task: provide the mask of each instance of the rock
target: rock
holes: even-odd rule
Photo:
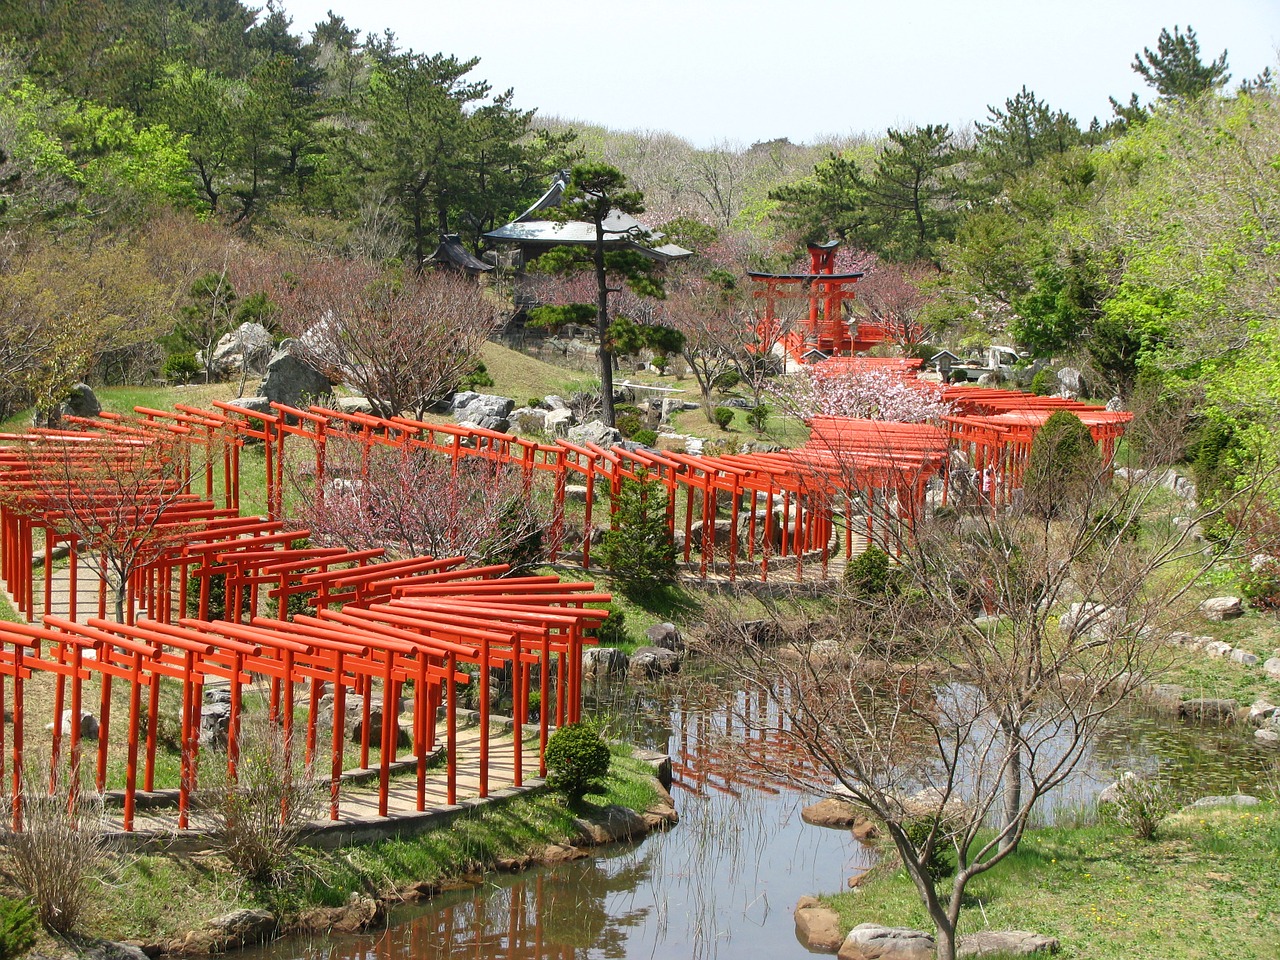
[[[1178,474],[1172,470],[1168,470],[1161,479],[1161,486],[1169,490],[1181,499],[1194,502],[1197,498],[1197,489],[1195,483],[1189,479]]]
[[[591,855],[584,848],[561,844],[552,844],[544,847],[537,858],[541,863],[549,865],[568,862],[585,858]]]
[[[374,405],[367,397],[341,397],[336,399],[336,409],[340,412],[350,415],[357,414],[374,415]]]
[[[329,378],[299,356],[302,350],[296,340],[285,340],[272,355],[258,391],[259,396],[288,406],[303,409],[332,395],[332,388]]]
[[[1087,383],[1080,370],[1070,367],[1062,367],[1057,374],[1057,379],[1060,390],[1067,391],[1078,397],[1087,395]]]
[[[544,418],[543,425],[544,432],[553,437],[567,437],[570,429],[576,424],[576,418],[573,412],[567,408],[550,410]]]
[[[1264,699],[1259,699],[1252,704],[1249,709],[1248,720],[1255,727],[1260,725],[1265,720],[1273,716],[1277,713],[1277,706]]]
[[[453,415],[458,422],[469,421],[483,424],[487,420],[504,420],[509,418],[515,405],[514,400],[502,396],[478,394],[469,391],[460,394],[456,394],[453,401]]]
[[[801,817],[804,822],[816,826],[845,829],[850,828],[860,821],[865,820],[865,816],[857,806],[847,801],[834,798],[826,798],[802,808]]]
[[[1280,657],[1271,657],[1264,662],[1263,667],[1268,676],[1274,679],[1280,679]]]
[[[1113,804],[1119,801],[1123,784],[1136,778],[1136,774],[1131,771],[1125,771],[1118,780],[1104,788],[1097,796],[1097,802],[1100,804]]]
[[[1200,809],[1225,806],[1234,807],[1250,807],[1258,805],[1261,801],[1257,797],[1242,794],[1226,796],[1222,795],[1208,796],[1196,800],[1185,809]]]
[[[1189,689],[1183,686],[1175,684],[1153,684],[1149,690],[1148,698],[1153,705],[1164,711],[1176,714],[1182,702],[1188,699]]]
[[[86,383],[77,383],[71,389],[61,408],[61,415],[88,418],[98,417],[102,409],[94,391]]]
[[[878,825],[873,821],[869,819],[863,818],[856,823],[852,828],[851,832],[855,839],[863,843],[869,843],[880,837],[880,831]]]
[[[1064,632],[1076,631],[1095,639],[1102,639],[1108,626],[1117,613],[1101,603],[1072,603],[1059,618],[1059,629]]]
[[[107,940],[100,940],[90,944],[80,943],[75,955],[84,960],[148,960],[148,954],[141,945],[134,943],[119,942]]]
[[[370,700],[369,725],[369,746],[381,749],[383,722],[383,704],[381,700]],[[351,727],[349,737],[350,742],[361,743],[363,738],[363,706],[358,697],[348,697],[347,705],[348,718],[352,715],[353,706],[360,710]],[[397,749],[406,749],[412,746],[412,741],[408,731],[399,725],[398,718],[393,719],[397,733]]]
[[[249,413],[264,414],[271,414],[274,412],[270,406],[271,400],[264,396],[253,396],[237,398],[229,401],[231,405],[244,410]]]
[[[505,418],[483,416],[474,420],[464,419],[458,421],[459,426],[469,429],[478,429],[498,433],[507,433],[510,428],[510,422]]]
[[[1113,474],[1114,478],[1129,484],[1134,484],[1143,480],[1147,475],[1147,471],[1142,469],[1136,468],[1121,467],[1115,469]]]
[[[822,904],[814,897],[806,896],[799,899],[793,915],[798,938],[812,952],[835,953],[839,950],[844,938],[838,913],[833,909]]]
[[[653,646],[639,647],[631,656],[626,675],[632,680],[647,680],[679,672],[682,659],[681,655],[671,650]]]
[[[865,923],[857,926],[847,935],[838,952],[839,960],[933,960],[935,953],[935,941],[933,935],[924,931],[901,928],[889,928],[877,924]]]
[[[1201,649],[1209,656],[1215,658],[1221,658],[1227,656],[1233,649],[1228,642],[1212,640],[1202,645]]]
[[[1280,745],[1280,734],[1273,730],[1260,728],[1254,731],[1255,742],[1261,745],[1268,746],[1275,746]]]
[[[597,419],[580,425],[569,428],[567,432],[567,439],[572,443],[584,446],[593,443],[601,447],[607,448],[621,442],[622,438],[621,434],[617,429],[610,427]]]
[[[227,948],[236,947],[260,943],[271,937],[277,929],[277,918],[270,911],[259,909],[241,909],[220,916],[209,921],[206,929]]]
[[[546,425],[547,411],[538,408],[522,407],[513,411],[509,419],[517,432],[524,433],[545,433]]]
[[[1230,650],[1229,659],[1246,666],[1251,666],[1255,665],[1259,662],[1259,658],[1251,652],[1238,648]]]
[[[322,933],[357,933],[385,920],[385,909],[380,901],[368,896],[353,893],[347,903],[336,907],[319,907],[306,911],[299,917],[298,926],[308,931]]]
[[[1106,402],[1106,410],[1109,412],[1119,412],[1124,410],[1123,399],[1118,396],[1114,396]]]
[[[1234,722],[1239,705],[1235,699],[1197,698],[1183,701],[1179,706],[1179,714],[1181,718],[1228,724]]]
[[[259,323],[245,322],[219,339],[213,351],[211,365],[215,373],[222,375],[241,372],[246,369],[257,374],[263,373],[272,353],[273,339],[269,331]]]
[[[597,681],[607,677],[627,674],[630,659],[626,653],[619,649],[608,647],[588,647],[582,652],[583,682]]]
[[[225,751],[228,743],[231,714],[230,702],[205,703],[201,711],[199,733],[199,742],[202,746]]]
[[[677,652],[685,650],[685,644],[678,629],[671,622],[664,622],[647,628],[645,633],[650,645]]]
[[[78,735],[81,740],[97,740],[99,735],[99,723],[95,716],[82,709],[80,717],[79,731]],[[62,713],[60,732],[62,736],[70,737],[73,727],[73,716],[72,711],[68,709]],[[49,723],[45,725],[47,730],[53,730],[53,724]]]
[[[1207,599],[1200,604],[1200,611],[1205,618],[1211,621],[1220,622],[1237,618],[1244,614],[1242,600],[1238,597],[1224,596]]]
[[[568,410],[570,405],[561,397],[557,395],[549,395],[544,397],[539,406],[546,410],[551,412]]]
[[[629,808],[619,805],[611,805],[592,813],[589,818],[576,818],[573,824],[582,842],[574,845],[598,845],[623,840],[635,839],[647,835],[648,826],[640,815]]]
[[[1059,941],[1055,938],[1024,931],[992,931],[988,930],[962,936],[957,945],[956,958],[998,956],[1004,958],[1056,953],[1060,947]]]

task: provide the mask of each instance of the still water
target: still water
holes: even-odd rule
[[[671,753],[676,762],[675,800],[682,818],[677,828],[634,845],[618,845],[586,860],[511,876],[491,875],[481,887],[444,894],[427,903],[397,910],[387,930],[365,936],[283,941],[245,960],[479,960],[501,958],[781,958],[810,956],[795,938],[791,909],[802,894],[837,891],[872,862],[873,854],[845,832],[804,825],[798,811],[815,798],[772,781],[756,767],[749,771],[727,761],[716,745],[726,726],[726,700],[740,695],[730,691],[710,700],[680,687],[642,693],[615,690],[592,705],[618,733],[643,746]],[[1162,718],[1134,714],[1115,719],[1044,815],[1049,819],[1085,804],[1122,769],[1161,770],[1191,797],[1253,789],[1271,760],[1239,732],[1195,728]]]

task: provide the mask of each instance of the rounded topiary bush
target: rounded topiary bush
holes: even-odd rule
[[[545,754],[548,771],[547,783],[575,801],[588,793],[602,793],[611,760],[611,755],[608,746],[593,726],[583,723],[571,723],[557,729],[549,738]]]
[[[734,410],[729,407],[716,407],[713,412],[713,418],[718,427],[722,430],[727,430],[733,421],[734,417]]]
[[[1048,368],[1042,368],[1035,373],[1030,382],[1030,392],[1037,396],[1048,396],[1055,392],[1057,381],[1056,373]]]
[[[1024,503],[1031,514],[1048,519],[1064,516],[1077,504],[1086,503],[1096,495],[1100,485],[1101,455],[1089,429],[1074,413],[1059,409],[1048,418],[1033,440],[1024,477]]]
[[[656,431],[649,429],[642,429],[636,431],[631,435],[630,439],[637,443],[641,444],[648,447],[654,447],[658,439],[658,435]]]
[[[854,596],[861,598],[869,598],[884,595],[892,588],[893,582],[890,557],[885,551],[874,545],[870,545],[861,553],[850,560],[846,567],[844,578],[845,585]]]

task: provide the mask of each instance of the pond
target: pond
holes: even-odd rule
[[[480,887],[442,894],[431,901],[395,910],[389,928],[371,935],[284,941],[253,954],[249,960],[358,960],[375,957],[451,960],[491,958],[802,958],[811,955],[796,941],[791,910],[803,894],[835,891],[871,864],[875,855],[846,832],[804,825],[799,810],[816,798],[773,781],[761,767],[747,770],[726,761],[713,744],[726,727],[725,695],[709,700],[681,685],[642,692],[617,687],[591,703],[598,715],[609,717],[613,730],[643,746],[671,753],[676,762],[675,800],[682,819],[677,828],[634,845],[618,845],[582,861],[515,875],[490,875]],[[1255,789],[1272,760],[1238,732],[1190,726],[1134,711],[1111,721],[1081,767],[1042,815],[1047,820],[1086,805],[1122,769],[1160,770],[1191,796]]]

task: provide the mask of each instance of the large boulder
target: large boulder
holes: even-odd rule
[[[70,393],[63,402],[61,410],[62,416],[73,416],[87,418],[97,417],[101,412],[101,405],[92,389],[86,383],[77,383],[71,389]]]
[[[622,438],[621,434],[616,428],[610,427],[597,419],[571,428],[567,430],[567,439],[572,443],[583,445],[593,443],[601,447],[607,448],[621,442]]]
[[[1057,953],[1061,945],[1056,938],[1025,931],[998,931],[986,930],[962,936],[957,946],[956,958],[986,957],[993,956],[1007,958]]]
[[[583,682],[590,682],[613,676],[620,676],[627,673],[630,659],[624,651],[609,647],[585,648],[582,653]]]
[[[672,622],[664,622],[648,627],[645,632],[649,645],[678,652],[685,650],[685,643],[679,631]]]
[[[679,672],[682,656],[674,651],[654,646],[639,647],[631,656],[628,668],[628,677],[633,680],[643,680],[652,679]]]
[[[1234,699],[1196,698],[1183,701],[1179,707],[1179,716],[1185,719],[1224,724],[1230,724],[1235,722],[1239,706],[1238,702]]]
[[[575,840],[575,845],[599,845],[612,842],[630,840],[645,836],[649,831],[649,826],[641,815],[627,807],[619,805],[610,805],[591,813],[588,817],[575,818],[574,827],[578,834]]]
[[[515,404],[513,399],[505,397],[464,392],[455,395],[453,403],[453,414],[456,420],[480,423],[486,419],[501,420],[509,419]]]
[[[847,936],[838,950],[839,960],[933,960],[935,953],[935,941],[933,935],[927,932],[905,928],[891,928],[869,923],[857,925]]]
[[[1060,392],[1077,397],[1087,395],[1087,383],[1080,370],[1070,367],[1063,367],[1056,373]]]
[[[295,340],[286,340],[273,353],[267,367],[267,371],[257,393],[268,400],[303,409],[332,395],[332,386],[326,375],[301,358],[299,346]]]
[[[544,433],[546,428],[546,420],[548,411],[539,408],[529,407],[522,407],[512,411],[509,420],[514,429],[521,434],[538,433]]]
[[[1243,604],[1241,598],[1232,596],[1222,596],[1207,599],[1200,604],[1200,612],[1209,621],[1220,622],[1237,618],[1243,615]]]
[[[832,828],[849,829],[865,818],[859,807],[848,801],[829,797],[802,808],[801,817],[804,822],[812,825]]]
[[[810,952],[835,953],[839,950],[844,938],[838,912],[832,908],[824,905],[812,896],[800,897],[793,915],[798,937]]]
[[[273,339],[269,331],[259,323],[245,322],[234,330],[225,334],[218,340],[212,355],[212,369],[222,376],[247,370],[259,374],[263,373],[272,355]]]
[[[1280,679],[1280,657],[1271,657],[1264,662],[1263,667],[1268,676],[1274,679]]]
[[[202,746],[220,750],[225,750],[228,744],[231,715],[231,706],[229,702],[219,702],[205,703],[201,710],[199,732],[199,741]]]
[[[221,941],[224,950],[259,943],[271,937],[276,931],[278,924],[276,916],[269,911],[260,909],[241,909],[216,917],[208,922],[207,929]]]
[[[576,423],[576,418],[572,410],[565,407],[560,407],[548,411],[543,419],[545,433],[553,437],[567,437],[570,430]]]

